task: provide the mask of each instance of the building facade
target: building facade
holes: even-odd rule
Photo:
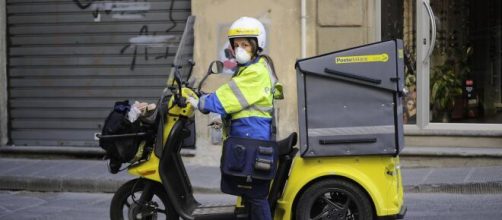
[[[221,51],[225,46],[226,29],[239,16],[254,16],[264,23],[268,32],[267,52],[274,60],[278,76],[284,86],[285,100],[278,102],[278,136],[283,137],[298,129],[296,100],[296,79],[295,60],[302,58],[374,42],[396,38],[403,39],[405,44],[406,76],[405,82],[410,94],[405,100],[405,142],[409,146],[498,147],[502,147],[502,14],[500,1],[494,0],[477,1],[467,0],[456,1],[420,0],[393,1],[389,0],[267,0],[245,1],[223,0],[176,1],[189,2],[191,15],[196,15],[194,57],[196,64],[194,74],[200,79],[213,59],[221,59]],[[17,118],[11,90],[16,81],[12,77],[12,58],[6,43],[11,42],[12,35],[2,36],[0,50],[9,60],[9,66],[4,60],[0,87],[2,104],[0,116],[2,144],[15,143],[15,133]],[[197,131],[199,141],[210,140],[210,129],[204,126],[210,118],[199,115]],[[5,28],[12,16],[8,6],[3,14],[0,26]],[[90,134],[99,127],[94,121],[87,128]],[[6,5],[13,3],[22,4],[23,0],[7,0]],[[131,76],[141,76],[131,71]],[[62,145],[74,143],[69,140]],[[154,22],[161,23],[162,19]]]
[[[397,38],[404,39],[406,56],[406,86],[409,92],[405,100],[405,138],[407,146],[502,147],[502,89],[501,50],[502,16],[500,2],[495,0],[475,1],[465,0],[461,1],[413,0],[396,1],[386,0],[320,0],[290,1],[286,0],[268,1],[221,1],[193,1],[193,15],[199,17],[196,29],[196,58],[199,64],[204,64],[219,58],[213,51],[219,50],[217,41],[225,38],[221,27],[226,27],[239,16],[255,16],[266,25],[269,36],[269,53],[274,59],[279,77],[285,86],[286,99],[279,102],[279,137],[297,129],[296,84],[294,64],[297,59],[374,42]],[[209,128],[200,128],[202,137],[207,137]],[[199,65],[199,73],[203,73],[206,66]]]

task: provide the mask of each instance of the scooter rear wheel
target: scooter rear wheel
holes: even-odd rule
[[[127,219],[131,220],[142,219],[154,220],[158,219],[177,220],[180,218],[169,203],[167,195],[161,184],[147,179],[134,179],[121,186],[116,192],[113,197],[110,208],[110,216],[111,220],[123,220]],[[153,184],[151,188],[151,197],[147,199],[144,203],[138,201],[144,191],[147,181]]]
[[[296,207],[296,220],[310,220],[314,219],[319,220],[329,219],[358,220],[369,220],[373,219],[373,210],[368,197],[359,187],[352,183],[341,179],[328,179],[313,184],[307,188],[301,196]]]

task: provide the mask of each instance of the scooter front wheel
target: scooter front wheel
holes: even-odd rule
[[[373,210],[368,197],[359,187],[352,183],[341,179],[327,179],[313,184],[307,188],[301,196],[296,207],[296,220],[322,220],[326,219],[345,220],[369,220],[373,219]]]
[[[123,220],[127,219],[132,220],[143,219],[154,220],[159,219],[174,220],[178,220],[179,218],[177,214],[169,203],[167,195],[165,191],[160,183],[145,179],[134,179],[121,186],[116,192],[113,197],[110,208],[110,216],[111,220]]]

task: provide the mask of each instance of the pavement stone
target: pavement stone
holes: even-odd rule
[[[496,182],[501,180],[502,178],[502,167],[488,167],[483,169],[473,168],[476,171],[472,173],[466,181],[467,182],[475,180],[478,180],[486,182]]]
[[[424,181],[423,183],[430,184],[436,184],[445,183],[447,184],[462,183],[465,181],[464,180],[469,173],[469,171],[472,171],[472,168],[445,168],[440,170],[436,169],[432,171]],[[448,173],[448,176],[443,174]]]
[[[477,157],[502,158],[502,148],[498,147],[438,147],[428,147],[410,146],[406,146],[401,153],[401,155],[410,156],[456,156],[470,158]]]

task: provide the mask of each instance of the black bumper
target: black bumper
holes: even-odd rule
[[[403,205],[399,213],[397,214],[396,219],[404,219],[404,217],[407,211],[407,207],[404,205]]]

